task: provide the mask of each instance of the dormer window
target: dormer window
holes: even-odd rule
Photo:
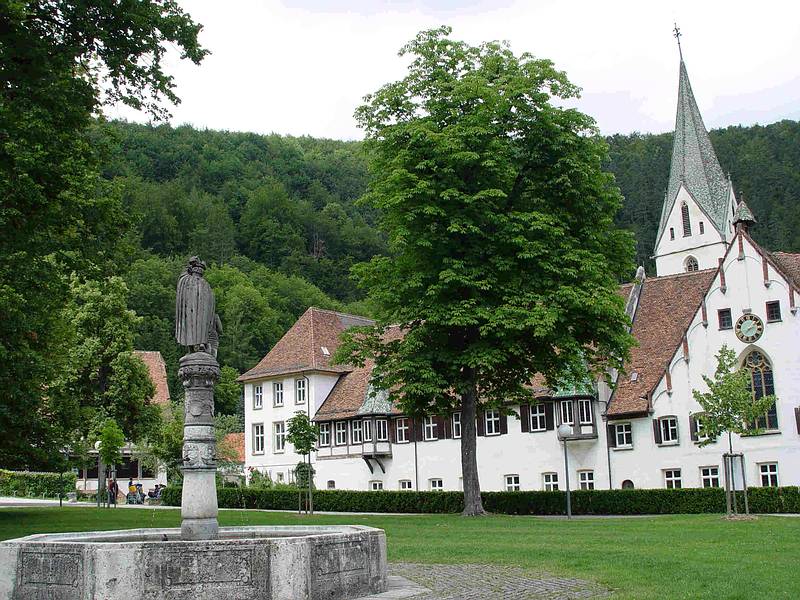
[[[691,226],[689,214],[689,210],[687,204],[684,202],[681,207],[682,218],[683,232],[683,236],[686,237],[691,236]]]
[[[693,256],[689,256],[685,262],[685,272],[693,272],[698,271],[699,267],[697,260]]]

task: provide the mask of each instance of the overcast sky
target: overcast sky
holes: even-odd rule
[[[364,95],[404,75],[406,63],[396,52],[420,30],[446,24],[453,27],[453,37],[474,43],[496,39],[508,40],[517,54],[526,51],[554,61],[583,91],[578,107],[595,118],[603,133],[662,132],[673,129],[679,61],[677,47],[671,31],[675,20],[681,29],[683,54],[696,97],[708,128],[800,118],[800,1],[687,0],[657,1],[448,0],[181,0],[181,5],[204,27],[200,42],[213,53],[198,67],[171,55],[166,68],[175,75],[181,104],[172,109],[174,124],[190,123],[194,127],[350,139],[362,138],[352,115]],[[123,108],[107,110],[108,116],[146,122],[146,117]]]

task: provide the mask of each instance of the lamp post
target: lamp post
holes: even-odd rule
[[[563,422],[557,429],[558,438],[563,442],[564,446],[565,481],[566,485],[566,515],[569,520],[571,517],[571,500],[570,483],[568,458],[567,443],[568,437],[572,435],[573,431],[573,427]]]
[[[94,445],[95,450],[98,452],[98,464],[97,485],[96,500],[97,504],[97,508],[101,508],[101,488],[104,493],[105,491],[105,484],[101,487],[101,477],[102,465],[100,453],[101,441],[97,440]]]

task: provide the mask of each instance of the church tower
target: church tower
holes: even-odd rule
[[[681,55],[679,74],[678,100],[670,174],[656,241],[654,256],[658,276],[717,267],[719,258],[724,255],[727,244],[734,236],[733,221],[737,205],[731,182],[724,174],[715,153],[695,100],[689,80],[685,64]]]

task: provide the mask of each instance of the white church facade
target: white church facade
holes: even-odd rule
[[[722,455],[728,450],[727,438],[701,447],[695,416],[702,408],[693,400],[692,389],[706,390],[702,375],[713,376],[718,351],[724,344],[735,350],[741,364],[750,370],[754,394],[776,394],[777,402],[760,420],[759,435],[733,436],[733,450],[745,454],[747,486],[800,485],[800,318],[797,303],[800,292],[800,254],[764,251],[748,234],[756,219],[743,202],[737,202],[732,184],[721,169],[695,102],[684,63],[681,59],[676,127],[671,168],[655,249],[656,277],[645,277],[641,268],[634,283],[621,286],[638,345],[612,390],[602,382],[581,389],[551,390],[534,383],[529,404],[511,407],[515,414],[509,417],[493,410],[479,412],[476,452],[482,490],[562,490],[568,477],[571,489],[707,487],[723,485]],[[286,440],[286,422],[298,411],[306,412],[321,427],[317,451],[312,454],[317,488],[365,490],[461,490],[460,413],[414,420],[400,413],[370,387],[371,365],[359,369],[331,364],[340,333],[351,326],[371,323],[366,318],[310,308],[255,367],[243,375],[245,407],[245,467],[267,473],[275,481],[292,482],[295,467],[301,460]],[[555,432],[563,422],[573,426],[573,435],[566,441],[570,472],[564,469],[564,445]]]

